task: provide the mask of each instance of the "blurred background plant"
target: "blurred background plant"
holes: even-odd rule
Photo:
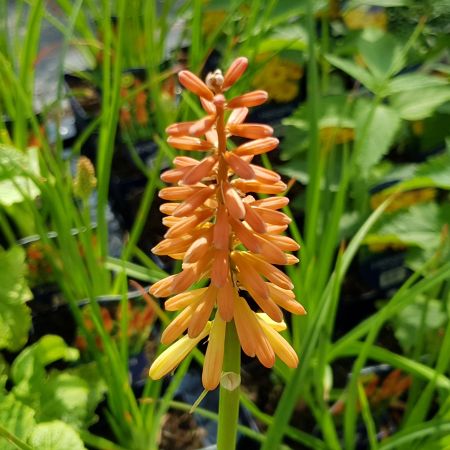
[[[176,268],[168,261],[151,256],[149,251],[163,236],[156,190],[162,186],[158,176],[174,155],[165,142],[165,127],[173,122],[197,119],[202,113],[189,93],[182,91],[174,74],[183,67],[202,75],[241,56],[249,57],[249,68],[238,89],[266,89],[271,97],[269,105],[257,108],[248,121],[270,123],[281,142],[279,154],[261,158],[265,167],[275,167],[288,181],[291,204],[285,210],[293,219],[289,233],[302,244],[299,267],[288,267],[298,297],[308,310],[306,318],[288,317],[291,333],[285,335],[300,355],[300,367],[293,372],[280,363],[269,373],[244,360],[240,448],[357,449],[447,448],[449,427],[449,225],[450,154],[448,127],[450,98],[448,41],[450,6],[447,1],[373,0],[279,2],[202,0],[160,1],[19,1],[0,2],[0,259],[2,270],[0,277],[0,437],[0,448],[45,448],[45,438],[56,448],[174,449],[183,432],[173,432],[195,400],[188,392],[195,392],[196,363],[188,359],[176,375],[163,382],[147,381],[144,370],[159,351],[157,334],[168,318],[146,293],[148,286]],[[211,393],[197,409],[191,423],[209,432],[192,435],[192,442],[178,447],[195,449],[214,442],[215,403]],[[82,196],[73,181],[80,178],[79,157],[87,157],[92,164]],[[192,359],[202,360],[200,350]]]

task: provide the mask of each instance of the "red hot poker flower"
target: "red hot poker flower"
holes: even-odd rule
[[[247,58],[241,57],[235,60],[223,77],[220,69],[208,75],[205,83],[189,71],[183,70],[178,74],[181,84],[199,97],[207,116],[195,121],[173,124],[167,128],[168,143],[176,149],[205,152],[205,157],[199,161],[185,156],[174,158],[174,168],[162,174],[162,180],[173,185],[160,191],[159,196],[169,202],[162,205],[161,211],[168,216],[162,221],[168,228],[165,239],[152,249],[153,253],[182,260],[182,271],[154,284],[149,293],[159,297],[169,297],[165,304],[167,310],[180,312],[163,333],[161,342],[172,345],[158,357],[150,368],[150,377],[157,379],[172,371],[200,340],[210,335],[203,370],[203,382],[205,389],[214,390],[220,382],[224,350],[226,322],[234,321],[242,349],[249,356],[255,356],[267,367],[273,367],[276,355],[290,367],[297,367],[298,357],[290,345],[279,333],[286,328],[283,319],[282,308],[294,314],[305,314],[305,310],[295,299],[292,282],[276,265],[294,264],[299,261],[295,256],[286,252],[296,251],[300,248],[295,241],[282,234],[290,222],[290,218],[279,210],[288,204],[288,198],[278,196],[256,200],[251,194],[281,194],[286,188],[279,175],[272,171],[251,163],[254,156],[275,149],[278,143],[270,126],[254,123],[243,123],[250,107],[264,103],[268,97],[266,92],[258,90],[227,100],[223,94],[244,74],[248,64]],[[238,136],[250,140],[234,149],[227,148],[228,136]],[[262,312],[253,312],[245,298],[251,296]],[[206,287],[189,290],[198,281],[206,281]]]

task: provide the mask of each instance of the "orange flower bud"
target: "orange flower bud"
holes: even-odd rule
[[[224,205],[223,205],[218,208],[216,223],[215,222],[214,230],[213,239],[214,247],[218,249],[224,249],[229,247],[230,235],[230,227],[228,215],[227,211]]]
[[[227,126],[228,127],[234,125],[241,124],[245,120],[247,116],[249,111],[247,107],[241,107],[243,108],[239,108],[233,109],[228,119]]]
[[[248,66],[248,59],[244,57],[240,57],[233,61],[233,62],[225,74],[223,83],[222,88],[224,91],[228,89],[235,83],[236,83],[246,70]]]
[[[268,138],[263,138],[250,141],[236,148],[234,151],[237,155],[255,155],[269,152],[278,146],[279,142],[277,138],[267,137]]]
[[[244,180],[238,179],[232,181],[232,185],[237,189],[245,193],[250,192],[266,194],[278,194],[284,192],[287,188],[286,184],[280,181],[273,184],[265,184],[255,180]]]
[[[210,247],[210,243],[207,237],[202,236],[191,244],[190,248],[186,252],[184,257],[183,262],[187,263],[191,262],[195,262],[202,258],[209,249]]]
[[[232,135],[250,139],[258,139],[272,136],[273,130],[271,126],[260,124],[228,124],[228,130]]]
[[[183,136],[188,136],[199,137],[203,135],[211,128],[215,121],[215,116],[207,116],[199,120],[188,122],[175,123],[166,128],[166,133],[172,136],[178,137]]]
[[[203,81],[190,71],[184,70],[179,72],[178,77],[181,84],[186,88],[195,94],[206,99],[207,100],[212,101],[214,96],[213,92],[211,91]]]
[[[263,219],[257,212],[254,208],[251,207],[248,203],[244,203],[244,204],[246,211],[246,221],[252,228],[255,232],[260,233],[265,233],[267,232],[267,228],[266,224]]]
[[[167,141],[172,147],[177,148],[182,150],[201,151],[207,151],[213,148],[213,146],[210,142],[202,140],[198,138],[188,136],[178,137],[174,137],[170,136]]]
[[[234,302],[236,294],[236,290],[229,276],[226,281],[222,287],[218,291],[217,301],[218,309],[219,313],[223,320],[228,321],[226,322],[233,320]]]
[[[267,92],[262,90],[256,90],[231,99],[227,104],[227,108],[231,109],[243,107],[252,107],[260,105],[266,102],[268,98]]]
[[[235,189],[229,184],[225,183],[223,187],[223,199],[230,215],[237,220],[245,218],[245,208],[241,198]]]
[[[215,191],[214,187],[208,186],[196,191],[190,198],[188,198],[175,209],[172,214],[177,217],[186,216],[190,214],[203,204],[207,199],[213,195]]]
[[[220,315],[216,315],[211,328],[209,342],[205,356],[203,373],[202,376],[202,381],[206,390],[213,390],[219,385],[222,370],[225,344],[225,340],[226,322],[220,318]]]
[[[268,183],[266,184],[276,183],[281,180],[281,179],[280,175],[279,175],[273,171],[262,167],[251,164],[252,165],[250,165],[255,174],[254,178],[261,183]]]
[[[255,177],[255,173],[250,164],[232,152],[225,153],[225,158],[227,162],[231,168],[236,174],[242,178],[247,179],[251,179]]]
[[[205,158],[199,163],[193,167],[186,173],[182,179],[183,183],[188,185],[195,184],[200,181],[204,178],[211,174],[212,169],[217,162],[217,158],[214,154],[213,156],[209,156]]]
[[[218,288],[222,288],[225,284],[228,277],[229,267],[229,249],[222,249],[220,250],[216,250],[214,254],[214,258],[211,271],[211,282]]]
[[[164,303],[165,309],[169,311],[176,311],[184,308],[194,303],[202,297],[202,295],[206,292],[207,288],[200,288],[195,290],[181,293],[172,297]]]
[[[209,286],[203,295],[198,304],[195,310],[194,314],[192,314],[188,329],[188,336],[193,339],[199,335],[206,325],[211,314],[213,308],[215,304],[217,296],[217,289],[213,286]]]

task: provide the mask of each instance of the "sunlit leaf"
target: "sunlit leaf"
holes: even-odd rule
[[[38,164],[38,152],[36,148],[31,148],[25,153],[11,147],[0,145],[0,204],[5,205],[10,205],[23,201],[25,195],[31,198],[35,198],[39,194],[39,190],[36,185],[32,182],[30,178],[25,176],[24,172],[29,171],[36,174],[39,173]]]
[[[56,420],[51,422],[41,423],[35,426],[29,439],[30,445],[36,450],[85,450],[85,447],[81,439],[75,430],[68,425],[61,421]]]
[[[26,440],[30,434],[35,424],[34,413],[33,409],[32,409],[16,399],[14,395],[10,394],[6,396],[0,395],[0,424],[16,437],[22,440]],[[0,450],[14,450],[16,447],[9,443],[4,439],[0,437]]]
[[[25,302],[31,299],[32,295],[27,285],[25,277],[25,255],[24,250],[20,247],[14,247],[7,251],[0,251],[0,349],[5,348],[11,351],[19,350],[26,343],[31,322],[31,316],[30,311]]]
[[[50,364],[59,360],[72,361],[77,360],[79,356],[79,350],[69,347],[60,336],[50,335],[46,335],[34,344],[25,348],[15,359],[11,367],[11,377],[15,385],[13,390],[16,395],[25,399],[33,393],[39,390],[46,377],[45,367]]]

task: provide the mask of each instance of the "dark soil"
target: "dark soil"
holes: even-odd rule
[[[202,448],[204,439],[206,433],[203,428],[199,428],[192,414],[186,412],[174,411],[169,411],[164,418],[161,431],[160,450],[196,450]]]

